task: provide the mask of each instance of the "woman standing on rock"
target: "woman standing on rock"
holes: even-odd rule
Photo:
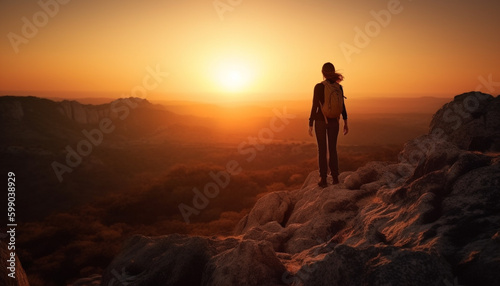
[[[328,62],[323,65],[322,70],[324,81],[317,84],[314,89],[313,102],[309,122],[309,135],[313,137],[313,122],[318,146],[318,155],[320,178],[318,185],[323,188],[327,186],[328,165],[333,179],[333,184],[339,184],[338,176],[339,174],[338,165],[338,159],[336,146],[339,129],[339,120],[341,114],[344,121],[343,133],[345,136],[348,132],[347,114],[344,102],[343,88],[339,83],[343,80],[343,76],[336,72],[334,65]],[[327,158],[327,147],[329,155],[329,165]]]

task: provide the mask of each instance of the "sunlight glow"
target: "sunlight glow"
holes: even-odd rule
[[[219,64],[216,68],[215,74],[217,83],[221,90],[227,92],[243,92],[248,88],[252,81],[253,77],[252,72],[250,66],[246,63],[240,60],[229,59],[224,61]]]

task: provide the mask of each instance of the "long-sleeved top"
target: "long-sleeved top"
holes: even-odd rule
[[[320,121],[325,121],[325,119],[319,103],[323,104],[325,95],[324,94],[324,89],[325,87],[323,83],[319,83],[315,86],[314,90],[313,101],[311,112],[309,119],[309,126],[313,126],[313,123],[315,120]],[[345,104],[343,105],[342,116],[343,120],[347,120],[347,113],[346,109]],[[341,90],[343,95],[343,89],[341,85],[340,86]]]

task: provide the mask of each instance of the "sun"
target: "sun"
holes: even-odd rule
[[[250,65],[240,60],[231,59],[221,62],[217,65],[215,73],[216,77],[217,84],[222,91],[229,92],[242,92],[247,91],[251,82],[253,78],[253,73]]]

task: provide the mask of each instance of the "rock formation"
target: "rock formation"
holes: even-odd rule
[[[345,172],[340,175],[341,183],[322,189],[317,186],[317,172],[311,172],[301,189],[289,192],[272,192],[260,198],[248,215],[239,222],[233,237],[194,237],[179,235],[156,237],[135,236],[131,238],[103,275],[102,285],[298,285],[457,285],[500,285],[500,159],[499,150],[500,98],[478,93],[468,93],[458,96],[436,113],[431,124],[430,133],[408,142],[400,153],[399,162],[371,162],[353,172]]]
[[[430,134],[447,140],[453,143],[462,149],[476,151],[500,151],[500,101],[487,94],[476,92],[478,93],[466,93],[455,97],[453,101],[445,105],[435,114],[431,123],[431,127]]]

